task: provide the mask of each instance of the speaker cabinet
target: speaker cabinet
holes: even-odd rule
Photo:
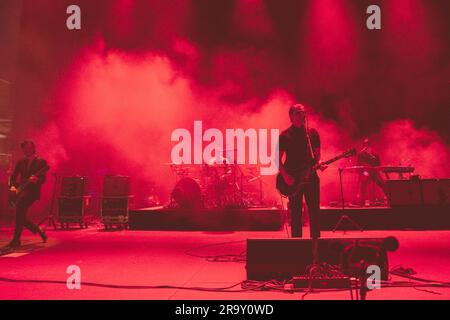
[[[61,197],[82,197],[86,194],[87,188],[87,184],[88,180],[87,177],[64,177],[62,178],[61,187],[61,191],[60,193]]]
[[[423,198],[424,204],[429,205],[450,205],[450,179],[421,179],[422,184],[422,188]]]
[[[103,194],[104,197],[126,197],[130,195],[130,178],[125,176],[115,176],[109,175],[104,177]]]
[[[445,206],[450,205],[450,179],[423,179],[419,180],[395,180],[387,181],[390,203],[391,206],[429,205],[434,205]]]
[[[247,239],[247,263],[246,268],[248,280],[253,280],[264,281],[276,279],[277,280],[287,280],[295,276],[306,275],[306,269],[313,262],[312,249],[312,239],[299,239],[291,238],[289,239]],[[328,264],[341,266],[344,272],[349,272],[352,267],[352,262],[360,263],[363,258],[367,264],[377,264],[381,269],[381,276],[383,280],[387,280],[389,267],[386,250],[393,251],[397,249],[399,243],[394,237],[389,238],[331,239],[319,239],[319,260]],[[352,250],[357,247],[359,250]]]
[[[391,206],[396,206],[419,205],[423,203],[421,189],[421,180],[386,180],[388,191],[389,201]]]

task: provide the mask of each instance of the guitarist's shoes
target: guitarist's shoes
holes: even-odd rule
[[[40,228],[38,232],[41,237],[43,242],[46,243],[48,238],[47,234],[46,236],[45,230],[44,230]]]
[[[13,249],[16,248],[17,248],[21,246],[21,244],[20,240],[13,240],[6,246]]]

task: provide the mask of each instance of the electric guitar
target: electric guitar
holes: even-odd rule
[[[296,195],[300,191],[302,186],[306,184],[311,174],[322,166],[331,164],[343,158],[347,158],[351,156],[354,156],[357,152],[355,148],[353,148],[331,159],[319,163],[310,168],[305,168],[301,169],[291,177],[294,180],[292,184],[288,184],[282,174],[279,172],[276,179],[276,187],[279,192],[284,196],[290,197]]]
[[[29,187],[32,183],[29,178],[27,180],[23,182],[20,186],[16,187],[16,190],[14,191],[9,190],[9,193],[8,202],[11,207],[15,208],[19,199],[25,195],[29,191]],[[37,176],[38,176],[46,172],[50,169],[48,166],[45,166],[36,173],[32,175]]]

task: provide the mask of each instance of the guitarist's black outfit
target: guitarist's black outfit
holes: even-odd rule
[[[37,183],[30,183],[23,194],[17,199],[16,208],[16,226],[13,240],[11,241],[10,245],[15,246],[20,246],[20,239],[22,232],[24,226],[34,234],[39,233],[44,242],[46,241],[47,237],[43,231],[35,224],[30,221],[27,217],[27,212],[34,202],[40,199],[42,185],[46,180],[46,172],[49,167],[45,160],[38,157],[29,158],[25,157],[17,162],[16,166],[10,179],[10,187],[19,187],[24,182],[28,180],[31,176],[35,175],[38,179]]]
[[[292,237],[302,237],[302,200],[304,195],[309,210],[311,238],[320,238],[320,228],[318,219],[320,207],[320,180],[315,170],[296,195],[289,197],[289,206],[291,217],[291,229]],[[286,152],[286,160],[283,166],[287,174],[293,177],[298,176],[299,172],[310,169],[318,162],[312,158],[311,152],[309,146],[305,127],[298,128],[293,125],[281,133],[279,139],[279,152]],[[312,149],[315,150],[320,148],[320,138],[318,132],[311,127],[308,131]]]

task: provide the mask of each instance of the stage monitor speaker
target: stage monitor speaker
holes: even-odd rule
[[[126,197],[130,195],[130,178],[125,176],[118,176],[108,175],[104,177],[103,194],[104,197]]]
[[[87,177],[84,177],[78,176],[76,177],[64,177],[62,178],[61,187],[61,196],[64,197],[81,197],[85,195],[87,190],[87,181],[88,181]]]
[[[450,179],[421,179],[422,186],[423,200],[425,205],[450,205]]]
[[[419,205],[423,204],[422,194],[421,189],[421,181],[417,179],[418,180],[390,180],[386,181],[388,192],[390,206],[398,206]]]
[[[288,280],[295,276],[306,275],[306,270],[308,266],[312,264],[313,259],[312,254],[312,239],[303,239],[289,238],[287,239],[247,239],[247,263],[246,268],[248,280],[268,281],[269,280]],[[355,269],[355,265],[359,265],[362,259],[369,265],[374,263],[380,267],[382,279],[387,281],[389,269],[388,260],[386,251],[395,251],[398,247],[398,243],[397,239],[393,237],[387,238],[319,239],[319,261],[334,265],[339,265],[345,273],[353,275]]]

